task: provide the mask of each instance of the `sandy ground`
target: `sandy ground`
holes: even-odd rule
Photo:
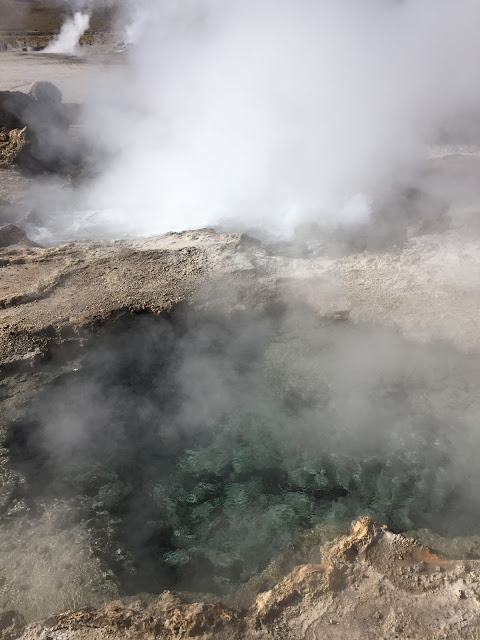
[[[63,92],[65,102],[83,102],[88,93],[101,79],[104,74],[111,75],[121,61],[120,56],[96,47],[86,47],[80,50],[81,58],[12,51],[0,53],[0,90],[15,90],[27,92],[34,81],[48,81],[57,85]]]

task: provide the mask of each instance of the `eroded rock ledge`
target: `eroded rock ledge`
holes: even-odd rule
[[[168,234],[151,238],[105,242],[73,242],[49,248],[34,246],[22,232],[9,225],[0,229],[0,338],[0,366],[22,366],[46,354],[55,343],[82,338],[82,333],[118,314],[145,311],[156,313],[169,310],[177,304],[195,299],[197,305],[222,304],[227,311],[239,305],[262,306],[277,300],[310,305],[322,316],[377,323],[397,329],[410,338],[425,340],[446,340],[467,351],[480,349],[480,330],[478,274],[480,270],[480,242],[467,230],[461,229],[411,238],[404,246],[380,253],[366,251],[341,257],[315,256],[300,258],[272,254],[257,241],[243,234],[218,233],[211,229]]]
[[[114,601],[98,609],[89,608],[53,616],[43,622],[26,625],[18,614],[7,612],[0,617],[0,629],[5,640],[31,640],[40,638],[54,640],[85,640],[107,638],[150,638],[180,640],[185,638],[222,639],[274,638],[280,639],[407,638],[438,639],[445,638],[477,639],[480,622],[480,560],[456,561],[441,557],[412,539],[394,534],[365,516],[352,523],[349,535],[336,539],[315,550],[319,561],[297,566],[271,589],[259,594],[252,606],[247,609],[218,602],[187,602],[175,593],[165,592],[152,600]]]
[[[218,234],[211,230],[166,235],[154,238],[129,241],[70,243],[50,248],[35,247],[18,228],[9,225],[0,229],[0,246],[0,265],[1,273],[0,296],[0,366],[19,365],[45,355],[52,344],[71,339],[80,339],[82,331],[124,312],[148,312],[157,313],[169,310],[175,305],[190,299],[207,282],[218,278],[241,274],[248,279],[254,270],[257,258],[265,260],[265,251],[254,241],[240,234]],[[229,298],[234,300],[231,289]]]

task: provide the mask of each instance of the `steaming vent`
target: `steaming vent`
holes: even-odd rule
[[[90,21],[90,16],[88,13],[76,12],[73,17],[67,19],[62,26],[60,32],[56,38],[44,49],[44,53],[72,55],[76,53],[81,38],[85,33],[89,27]]]
[[[58,354],[42,374],[47,382],[20,419],[11,424],[5,445],[9,451],[13,487],[8,508],[11,515],[0,538],[0,562],[15,577],[0,594],[0,605],[8,610],[24,571],[30,585],[23,602],[25,614],[34,618],[57,598],[56,609],[95,603],[123,594],[159,592],[166,588],[228,594],[260,572],[306,530],[342,529],[356,516],[367,513],[399,532],[427,527],[443,535],[475,533],[480,512],[475,490],[480,474],[475,458],[479,436],[471,416],[478,415],[480,400],[468,392],[480,382],[480,361],[442,345],[420,346],[386,330],[343,322],[323,321],[307,309],[289,310],[277,307],[266,312],[242,311],[229,316],[178,309],[167,317],[135,316],[119,320],[77,354]],[[11,569],[21,556],[22,571]]]

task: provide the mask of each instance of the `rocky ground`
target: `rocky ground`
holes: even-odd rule
[[[350,534],[312,550],[310,562],[295,567],[272,588],[260,594],[248,609],[217,602],[187,602],[174,593],[165,592],[158,597],[147,600],[114,601],[101,608],[70,611],[27,626],[18,614],[6,612],[0,618],[4,639],[84,640],[107,638],[163,638],[175,639],[194,638],[237,639],[258,638],[287,639],[345,639],[416,638],[421,639],[479,638],[480,560],[454,561],[444,559],[412,539],[392,534],[366,517],[352,523]]]

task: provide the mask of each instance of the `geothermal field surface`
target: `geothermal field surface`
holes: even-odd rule
[[[355,117],[340,100],[332,132],[312,126],[321,104],[298,78],[313,72],[307,63],[276,75],[276,41],[263,36],[257,50],[255,24],[247,20],[254,61],[245,73],[242,24],[250,9],[209,22],[205,13],[167,15],[175,39],[164,28],[166,12],[149,26],[137,16],[98,11],[84,20],[79,45],[62,55],[42,51],[72,16],[63,3],[13,2],[0,9],[0,121],[0,638],[7,640],[198,639],[346,640],[371,638],[480,639],[480,223],[480,131],[474,95],[459,82],[456,93],[467,96],[456,110],[425,109],[426,95],[414,86],[415,119],[403,100],[386,103],[391,113],[371,115],[372,100],[359,101]],[[295,43],[298,16],[286,2],[275,16],[274,28]],[[374,195],[338,196],[345,181],[371,186],[370,174],[354,154],[379,171]],[[322,177],[308,170],[321,160],[332,196],[316,205]],[[357,139],[343,139],[343,116],[356,121]],[[271,213],[296,192],[302,205]],[[315,107],[299,114],[300,96],[310,95]],[[402,148],[385,155],[385,138]],[[265,78],[276,89],[264,99]],[[376,126],[363,124],[366,107]],[[404,140],[389,138],[399,125]],[[348,148],[353,152],[343,163],[337,157]],[[431,130],[426,123],[438,118],[442,125]],[[307,37],[309,57],[317,50]]]

